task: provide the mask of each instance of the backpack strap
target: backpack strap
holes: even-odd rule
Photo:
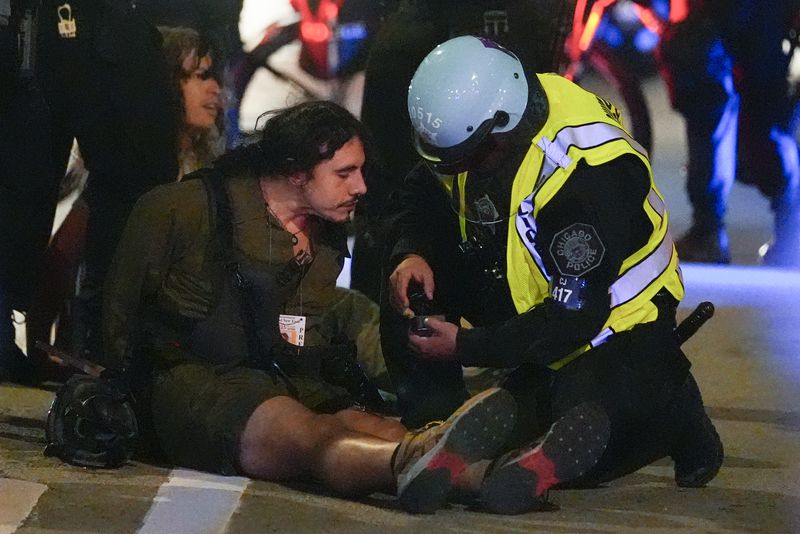
[[[230,199],[225,183],[225,175],[218,169],[211,168],[199,170],[196,177],[203,181],[208,197],[209,220],[215,257],[223,263],[226,283],[231,284],[238,299],[239,308],[245,334],[249,361],[253,366],[270,374],[274,379],[281,378],[292,396],[297,397],[297,391],[288,376],[272,356],[272,347],[265,346],[258,334],[257,309],[258,303],[254,290],[254,284],[242,274],[239,264],[235,257],[233,249],[233,213]]]

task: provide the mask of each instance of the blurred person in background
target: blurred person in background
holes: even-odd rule
[[[195,29],[181,27],[158,27],[163,39],[163,51],[168,67],[173,113],[167,116],[166,121],[172,116],[177,126],[176,142],[179,166],[175,179],[180,180],[182,176],[210,164],[224,149],[221,88],[208,43]],[[37,286],[26,321],[28,354],[37,365],[43,364],[46,356],[33,346],[36,341],[49,340],[51,326],[58,316],[57,344],[73,351],[81,350],[82,330],[81,318],[75,316],[74,292],[85,250],[87,224],[91,215],[85,199],[82,195],[75,202],[66,218],[53,237],[45,253],[41,279]],[[86,173],[77,143],[73,151],[67,175]]]
[[[86,253],[86,274],[81,289],[81,307],[96,345],[98,341],[100,288],[112,253],[132,205],[141,194],[158,184],[173,181],[177,175],[176,122],[164,119],[173,115],[167,72],[158,31],[129,6],[90,0],[28,2],[13,0],[10,18],[0,12],[3,52],[2,61],[10,61],[9,69],[2,69],[3,90],[0,111],[3,126],[0,143],[3,176],[0,185],[0,211],[7,220],[0,241],[0,379],[34,383],[36,369],[15,344],[10,309],[28,310],[32,289],[51,230],[60,182],[64,175],[73,139],[77,139],[90,176],[84,194],[92,216],[88,223]]]
[[[236,93],[232,89],[236,70],[243,64],[245,57],[239,32],[239,20],[244,0],[137,0],[135,7],[138,13],[154,26],[178,27],[193,28],[203,35],[213,52],[216,64],[215,69],[224,94],[225,131],[220,133],[226,138],[225,144],[231,147],[242,140],[239,128],[239,101]]]
[[[168,27],[162,26],[158,28],[164,39],[163,47],[170,73],[170,79],[176,100],[180,108],[180,124],[178,130],[178,158],[180,166],[178,180],[184,175],[206,166],[224,152],[224,119],[219,66],[215,63],[212,51],[207,41],[196,30],[183,27]]]
[[[773,240],[762,248],[764,264],[800,268],[800,167],[797,143],[790,128],[794,105],[789,93],[787,78],[791,56],[784,47],[800,8],[797,0],[779,0],[767,3],[754,0],[688,0],[688,17],[667,27],[662,37],[660,52],[663,74],[668,83],[672,105],[685,118],[688,149],[687,191],[693,208],[693,222],[689,231],[675,242],[682,259],[688,261],[730,263],[729,243],[724,221],[729,193],[735,179],[755,185],[770,200],[774,218]]]

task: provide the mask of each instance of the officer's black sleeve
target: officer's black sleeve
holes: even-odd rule
[[[389,273],[405,257],[410,254],[420,255],[432,265],[439,262],[445,250],[450,250],[454,246],[453,239],[458,236],[447,195],[443,187],[438,183],[438,179],[426,165],[419,163],[406,177],[402,187],[392,192],[388,204],[388,241],[390,245],[389,264]]]
[[[469,366],[510,367],[529,362],[545,365],[561,359],[588,342],[599,333],[610,313],[608,289],[618,273],[624,259],[644,244],[653,229],[642,208],[649,191],[649,177],[644,166],[635,156],[624,156],[602,166],[592,167],[581,161],[568,182],[537,216],[537,232],[535,245],[549,275],[555,278],[565,275],[578,279],[577,285],[571,286],[570,298],[565,300],[563,289],[560,300],[552,296],[530,310],[503,322],[484,327],[460,330],[457,339],[457,350],[461,363]]]

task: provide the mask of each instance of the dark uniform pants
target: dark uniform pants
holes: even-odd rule
[[[592,485],[621,477],[669,454],[679,434],[682,414],[677,407],[690,366],[689,362],[676,345],[670,321],[658,321],[613,336],[604,344],[584,354],[558,371],[536,366],[521,366],[502,385],[513,393],[518,404],[518,421],[512,446],[521,446],[545,433],[551,424],[570,409],[584,402],[594,402],[602,406],[608,415],[611,425],[611,436],[606,450],[596,466],[575,483]]]
[[[44,0],[36,11],[38,28],[35,64],[28,77],[14,75],[12,97],[4,103],[0,153],[4,167],[0,188],[0,206],[7,224],[2,243],[3,281],[15,307],[26,309],[36,264],[49,238],[59,181],[65,170],[73,137],[78,139],[89,175],[87,199],[92,214],[88,229],[87,274],[98,289],[132,205],[140,195],[156,185],[174,180],[177,175],[177,103],[172,101],[172,92],[157,30],[127,8],[102,0],[73,0],[67,4],[56,0]]]
[[[576,483],[592,485],[614,479],[634,471],[668,454],[678,438],[683,416],[681,400],[690,365],[674,340],[674,319],[668,318],[614,335],[605,343],[587,352],[557,371],[539,365],[525,364],[513,371],[501,385],[513,394],[518,405],[517,424],[508,448],[523,446],[542,436],[557,418],[584,401],[600,404],[608,415],[611,425],[611,437],[605,453],[596,466]],[[446,419],[467,397],[461,366],[454,362],[432,362],[421,359],[407,348],[407,323],[384,304],[381,320],[381,331],[386,363],[396,389],[403,423],[409,427],[418,427],[429,421]],[[437,284],[437,294],[444,288]]]
[[[800,175],[797,145],[788,127],[793,113],[786,82],[790,58],[782,49],[792,15],[790,2],[781,0],[767,7],[759,1],[732,0],[721,8],[693,11],[686,20],[667,29],[662,39],[660,54],[673,105],[686,119],[687,143],[689,152],[687,189],[694,211],[695,224],[706,230],[713,230],[721,224],[726,208],[727,195],[735,178],[753,183],[771,200],[776,216],[776,238],[783,239],[786,233],[798,230],[798,182]],[[742,165],[737,167],[739,155]]]
[[[86,195],[91,215],[87,235],[87,276],[99,288],[130,210],[140,195],[157,185],[175,180],[177,173],[177,124],[180,119],[179,108],[174,101],[158,32],[129,8],[101,0],[76,0],[69,3],[69,10],[59,0],[44,0],[40,11],[39,61],[37,72],[52,117],[54,160],[60,165],[66,165],[72,139],[77,137],[89,176]],[[69,19],[74,25],[74,34],[59,32]]]

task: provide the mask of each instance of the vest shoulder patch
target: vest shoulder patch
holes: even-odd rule
[[[582,276],[596,267],[600,264],[605,252],[605,248],[596,231],[592,225],[581,223],[574,223],[555,234],[549,248],[550,254],[556,265],[559,272],[563,275],[577,277]]]
[[[603,98],[596,96],[597,100],[605,115],[616,122],[621,125],[621,114],[618,108],[611,102]]]

